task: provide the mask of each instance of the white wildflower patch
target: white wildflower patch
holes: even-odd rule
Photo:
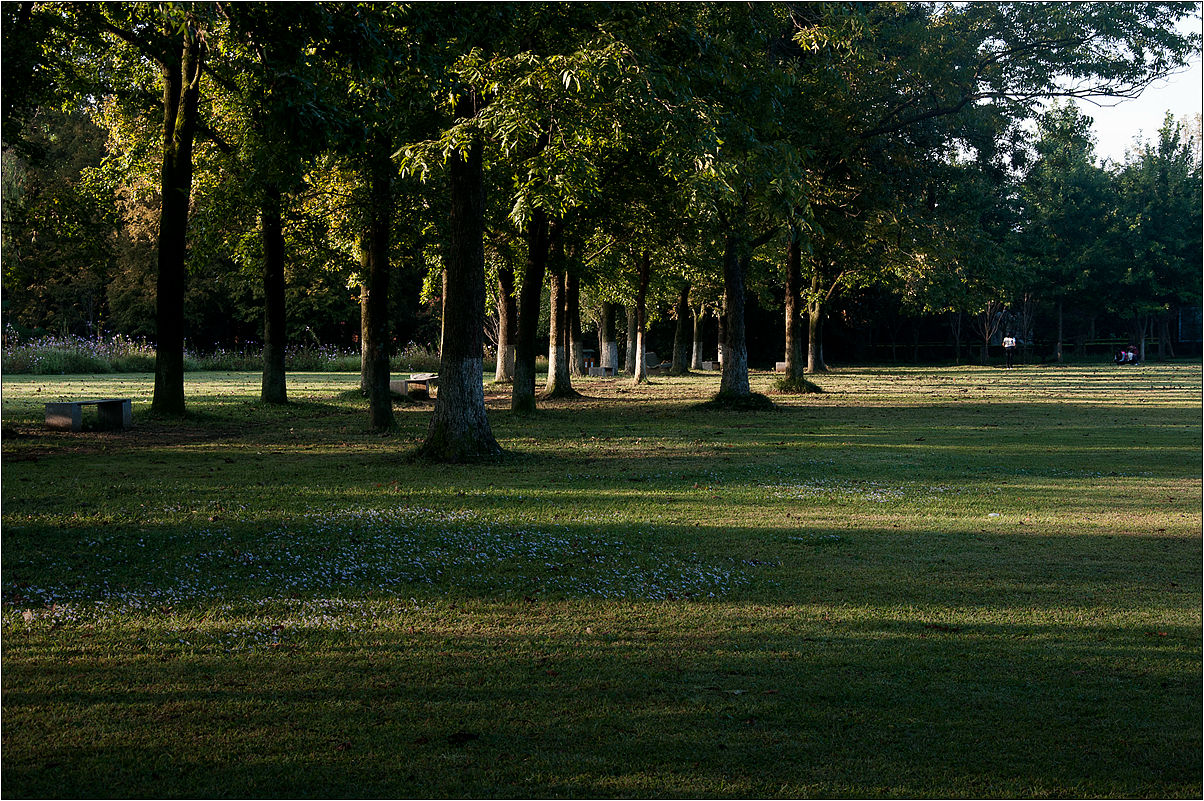
[[[30,625],[49,613],[75,621],[116,617],[131,613],[161,614],[177,608],[215,610],[225,604],[240,609],[265,604],[272,608],[314,598],[483,596],[488,597],[536,596],[625,599],[700,599],[721,597],[751,582],[750,564],[731,559],[707,562],[696,555],[638,546],[597,529],[587,533],[579,520],[571,526],[501,525],[471,511],[399,507],[303,513],[290,522],[253,535],[216,526],[166,535],[113,532],[88,540],[85,569],[73,555],[40,567],[39,574],[63,577],[59,583],[31,586],[5,571],[3,589],[5,625]],[[257,612],[246,627],[229,630],[224,636],[232,642],[265,643],[279,640],[281,633],[311,626],[332,631],[356,618],[354,609],[328,600],[323,605],[291,608],[292,617],[265,625]],[[132,576],[128,564],[150,565]],[[634,541],[655,541],[655,537],[640,536]]]
[[[961,487],[949,485],[932,485],[915,482],[889,483],[885,482],[828,478],[813,478],[802,482],[764,486],[766,492],[779,499],[809,501],[898,505],[906,503],[927,503],[965,495],[997,494],[999,490],[994,487]]]

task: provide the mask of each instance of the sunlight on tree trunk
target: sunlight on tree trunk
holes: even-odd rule
[[[634,317],[635,325],[635,351],[633,361],[633,383],[638,384],[648,382],[646,358],[646,330],[647,326],[646,315],[646,296],[650,278],[650,254],[646,251],[641,255],[638,270],[638,283]]]
[[[616,331],[615,322],[617,308],[615,304],[610,302],[603,302],[601,312],[601,320],[599,326],[599,363],[601,367],[610,369],[617,373],[619,368],[618,359],[618,346],[615,335]]]
[[[691,370],[702,370],[704,358],[706,318],[706,305],[701,305],[693,312]]]
[[[515,344],[517,306],[514,290],[514,271],[508,264],[498,267],[498,345],[496,357],[495,383],[511,383],[514,379]]]

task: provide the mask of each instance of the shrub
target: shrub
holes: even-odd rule
[[[400,372],[410,373],[419,372],[438,372],[440,368],[440,358],[437,350],[413,343],[412,342],[391,359],[391,369]]]
[[[248,349],[236,350],[227,350],[222,348],[213,351],[195,356],[195,360],[200,370],[211,371],[239,372],[261,370],[263,365],[262,354]]]
[[[96,373],[105,373],[112,372],[112,368],[105,359],[80,349],[53,346],[40,348],[31,354],[28,372],[41,375]]]
[[[154,350],[144,343],[136,342],[119,337],[93,340],[75,337],[62,337],[48,336],[29,342],[18,342],[10,329],[6,334],[2,368],[5,373],[16,374],[56,374],[107,373],[116,371],[114,362],[122,358],[149,355],[152,365]]]
[[[155,353],[149,353],[133,353],[115,356],[111,362],[112,371],[120,373],[155,372]]]
[[[6,331],[2,370],[10,374],[50,374],[128,372],[154,372],[156,353],[153,344],[117,336],[110,339],[96,339],[45,337],[21,343],[14,329]],[[297,345],[286,348],[286,370],[293,372],[359,372],[362,366],[359,350],[330,345]],[[185,371],[254,372],[263,369],[263,352],[256,344],[235,349],[220,348],[202,353],[185,352],[184,363]],[[391,370],[399,373],[438,372],[440,364],[439,353],[432,348],[412,343],[391,358]],[[488,359],[484,369],[490,372],[494,369]]]
[[[360,355],[358,350],[346,349],[331,345],[306,345],[286,348],[286,369],[290,371],[319,372],[358,372],[360,368]]]

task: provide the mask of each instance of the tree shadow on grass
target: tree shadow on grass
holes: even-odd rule
[[[524,797],[582,796],[875,797],[1189,796],[1199,789],[1199,667],[1190,654],[1128,627],[971,622],[957,627],[871,616],[861,620],[781,608],[726,607],[676,622],[677,605],[663,606],[660,620],[558,605],[524,604],[500,608],[471,625],[468,614],[442,608],[437,615],[394,616],[370,631],[331,634],[264,620],[264,631],[280,625],[274,645],[242,652],[149,641],[135,652],[91,660],[79,635],[61,631],[58,660],[32,658],[33,643],[6,637],[4,792],[17,796]],[[1174,626],[1167,637],[1196,636]],[[568,631],[555,622],[574,618]]]

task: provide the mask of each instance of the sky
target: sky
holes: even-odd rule
[[[1189,69],[1152,84],[1138,98],[1119,102],[1111,107],[1100,107],[1088,102],[1078,102],[1083,113],[1093,118],[1097,141],[1096,152],[1098,158],[1118,163],[1123,161],[1125,153],[1133,144],[1137,136],[1152,140],[1161,126],[1166,112],[1170,110],[1176,119],[1201,113],[1201,99],[1204,94],[1204,71],[1201,66],[1201,58],[1198,52]],[[1195,17],[1191,21],[1179,26],[1184,30],[1201,32],[1201,17]]]

